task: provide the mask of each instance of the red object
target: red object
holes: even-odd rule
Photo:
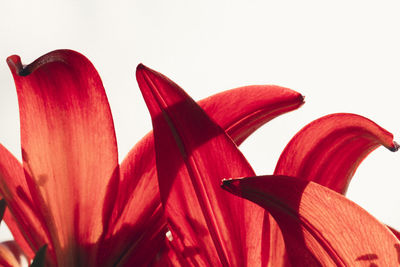
[[[276,167],[274,174],[279,175],[286,175],[302,179],[316,182],[340,193],[344,194],[358,166],[367,155],[377,148],[382,145],[392,151],[396,151],[399,147],[393,140],[393,135],[370,120],[364,117],[354,114],[340,113],[338,114],[333,114],[317,119],[306,126],[297,133],[288,144],[282,153]]]
[[[153,121],[157,167],[161,198],[171,236],[164,246],[156,264],[199,266],[207,265],[216,266],[280,266],[290,264],[294,266],[352,266],[358,264],[393,266],[399,264],[398,257],[399,242],[389,229],[355,204],[329,188],[293,177],[278,176],[225,180],[222,186],[232,193],[255,202],[266,210],[264,214],[254,206],[225,194],[218,189],[222,177],[240,177],[253,172],[232,141],[181,88],[163,75],[140,64],[137,70],[137,79]],[[321,137],[317,138],[318,133],[311,134],[311,141],[317,142],[333,133],[334,137],[333,147],[350,136],[354,143],[347,144],[347,148],[354,144],[356,152],[351,159],[355,161],[366,156],[365,151],[369,152],[381,143],[395,150],[397,146],[392,140],[391,134],[364,118],[354,115],[339,115],[346,124],[342,127],[330,121],[331,129],[321,128]],[[319,154],[320,157],[327,155],[332,160],[336,157],[325,150],[325,154]],[[363,147],[366,141],[370,141],[370,146]],[[346,121],[347,116],[353,120]],[[361,136],[356,134],[362,130]]]
[[[23,67],[18,56],[8,57],[8,62],[16,84],[20,108],[23,166],[4,147],[0,146],[0,192],[7,202],[10,212],[5,213],[5,220],[23,251],[32,259],[36,251],[47,244],[46,262],[52,266],[109,266],[117,264],[129,266],[132,262],[138,265],[148,265],[153,259],[165,242],[166,222],[161,209],[156,176],[152,135],[148,135],[136,145],[119,167],[113,122],[104,89],[99,76],[91,63],[79,53],[68,50],[58,50],[42,56],[31,64]],[[203,100],[201,104],[214,119],[231,134],[238,145],[259,126],[278,115],[301,106],[303,102],[301,95],[288,89],[274,86],[255,86],[235,89]],[[167,153],[165,161],[172,160]],[[188,117],[197,115],[188,113]],[[246,169],[251,170],[245,162]],[[218,127],[218,132],[224,132]],[[222,192],[230,198],[229,194]]]
[[[400,264],[398,248],[400,244],[397,238],[391,233],[389,229],[357,205],[343,196],[319,184],[291,177],[281,176],[262,176],[258,177],[224,180],[221,187],[232,193],[250,200],[263,207],[272,214],[282,231],[287,249],[289,261],[296,266],[396,266]]]

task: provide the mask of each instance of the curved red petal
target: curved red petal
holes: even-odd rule
[[[108,235],[109,239],[117,239],[107,246],[106,250],[124,250],[131,244],[138,247],[137,240],[146,240],[141,237],[148,225],[157,224],[161,216],[157,213],[162,212],[161,207],[155,163],[154,141],[152,131],[132,149],[121,164],[120,172],[121,184],[113,216],[115,221]],[[263,124],[277,116],[297,108],[303,104],[303,97],[295,91],[282,87],[270,85],[261,85],[257,86],[247,86],[225,91],[198,101],[199,105],[216,123],[222,127],[237,145],[243,141],[254,131]],[[164,236],[164,231],[159,235]],[[125,242],[120,241],[125,238]]]
[[[398,248],[400,244],[396,237],[381,223],[360,207],[343,196],[319,184],[285,176],[265,176],[257,177],[227,180],[223,181],[222,187],[232,193],[250,200],[263,207],[271,213],[278,223],[283,233],[289,259],[294,266],[352,266],[366,264],[376,266],[396,266],[400,264],[398,256]]]
[[[0,195],[6,200],[8,207],[4,215],[4,219],[15,239],[26,254],[30,257],[34,256],[34,250],[38,249],[40,246],[49,241],[48,231],[42,217],[38,212],[36,206],[33,202],[26,182],[24,172],[21,163],[7,150],[0,144]]]
[[[288,144],[282,153],[276,167],[274,174],[279,175],[286,175],[316,182],[340,193],[345,193],[349,183],[355,171],[364,158],[371,152],[378,147],[382,145],[393,151],[397,150],[398,146],[393,140],[393,135],[382,128],[370,120],[361,116],[353,114],[339,113],[341,114],[332,114],[313,121],[297,133]]]
[[[256,206],[224,193],[219,186],[219,181],[222,177],[235,176],[241,176],[254,172],[231,140],[184,91],[166,77],[139,64],[136,75],[138,82],[153,121],[156,158],[161,199],[174,242],[178,245],[182,254],[189,264],[234,265],[244,265],[255,258],[248,257],[255,255],[252,250],[259,250],[259,245],[255,235],[252,244],[248,243],[253,235],[252,231],[261,229],[263,218],[263,211]],[[249,213],[253,215],[252,221],[248,217]]]
[[[21,128],[21,137],[23,164],[32,198],[45,219],[51,238],[50,250],[53,246],[57,257],[57,264],[71,266],[78,264],[89,265],[93,260],[91,258],[96,250],[96,244],[101,237],[113,203],[113,192],[116,192],[118,169],[117,148],[112,117],[101,80],[92,64],[81,54],[68,50],[57,50],[43,56],[24,68],[18,56],[10,56],[7,61],[12,72],[16,85],[20,110]]]
[[[198,102],[199,106],[220,126],[224,129],[229,136],[233,139],[236,145],[240,145],[245,139],[261,126],[276,117],[285,113],[296,109],[304,104],[304,97],[297,92],[287,88],[273,85],[255,85],[253,86],[247,86],[229,90],[220,93],[209,97]]]

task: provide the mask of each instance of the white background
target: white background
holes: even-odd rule
[[[400,5],[398,1],[203,1],[173,0],[119,1],[37,0],[33,1],[0,1],[0,142],[20,159],[19,124],[17,98],[12,78],[5,61],[10,54],[19,54],[25,64],[50,51],[62,48],[74,49],[86,55],[95,65],[103,80],[113,113],[121,160],[135,143],[151,128],[150,118],[136,83],[134,73],[137,64],[141,62],[165,74],[182,86],[196,100],[224,90],[249,84],[276,84],[294,89],[306,96],[306,103],[301,109],[276,119],[265,126],[244,143],[241,149],[258,174],[271,174],[282,149],[294,134],[302,127],[318,117],[334,112],[349,112],[361,114],[373,120],[396,136],[400,136],[399,102],[400,72]],[[399,173],[400,153],[392,153],[380,147],[363,162],[350,186],[348,196],[385,223],[400,228],[399,195]],[[7,239],[3,224],[0,233]]]

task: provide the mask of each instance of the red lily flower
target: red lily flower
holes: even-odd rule
[[[19,56],[9,56],[8,62],[16,84],[20,109],[21,127],[22,165],[0,144],[0,193],[6,201],[9,208],[4,218],[19,245],[29,259],[33,259],[34,253],[47,244],[46,264],[50,266],[115,266],[148,265],[165,242],[166,222],[161,207],[155,170],[155,159],[152,135],[148,135],[136,145],[122,163],[118,164],[117,147],[111,113],[101,80],[93,66],[84,56],[69,50],[60,50],[46,54],[27,66],[22,66]],[[272,86],[254,86],[231,90],[203,100],[200,104],[232,137],[238,144],[265,122],[283,113],[297,108],[303,104],[302,96],[288,89]],[[196,114],[186,113],[194,121]],[[167,154],[165,160],[171,159]]]
[[[235,194],[253,201],[265,208],[267,212],[248,202],[222,191],[220,187],[221,177],[233,177],[254,176],[250,166],[229,137],[180,87],[161,74],[140,65],[137,70],[137,79],[153,121],[157,167],[161,199],[171,234],[165,242],[163,251],[156,260],[157,265],[212,266],[281,266],[285,265],[304,266],[329,266],[333,265],[346,266],[381,263],[385,266],[393,266],[399,263],[398,257],[399,241],[385,226],[355,204],[326,187],[286,176],[277,176],[224,181],[223,188]],[[391,135],[380,128],[367,123],[355,130],[361,130],[361,137],[353,135],[353,140],[360,141],[348,145],[351,149],[339,150],[350,154],[347,158],[356,162],[344,167],[354,170],[362,158],[377,145],[376,139],[394,149],[396,146],[391,139]],[[342,137],[332,145],[336,148],[341,148],[339,141],[344,141]],[[349,171],[343,171],[342,174],[349,178]],[[366,131],[375,133],[365,137]]]

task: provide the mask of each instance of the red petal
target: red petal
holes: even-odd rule
[[[263,238],[262,243],[262,255],[261,262],[260,266],[290,266],[288,257],[287,252],[287,248],[285,245],[284,238],[278,224],[272,216],[268,213],[265,214],[264,225],[262,231],[267,231]]]
[[[276,117],[282,114],[298,108],[304,103],[304,97],[300,94],[287,88],[271,85],[258,85],[256,86],[247,86],[225,91],[207,98],[198,102],[200,106],[217,124],[221,126],[234,141],[239,146],[246,138],[261,126]]]
[[[253,172],[248,164],[231,140],[220,127],[213,123],[202,109],[174,83],[162,75],[139,64],[137,71],[137,79],[143,95],[153,120],[156,157],[161,199],[174,240],[178,245],[182,254],[190,264],[200,264],[241,266],[254,259],[260,254],[258,240],[260,233],[255,234],[256,229],[260,231],[263,220],[263,212],[255,206],[224,193],[219,187],[219,181],[222,177],[237,176],[242,176]],[[253,216],[252,221],[248,217],[249,213]]]
[[[0,144],[0,194],[6,201],[9,209],[5,212],[4,219],[13,235],[15,239],[26,254],[30,257],[34,256],[32,249],[35,250],[45,243],[49,241],[46,227],[43,223],[42,217],[37,212],[36,207],[33,203],[30,194],[22,166],[15,157]]]
[[[5,267],[18,267],[23,266],[22,263],[24,262],[28,262],[28,260],[22,251],[14,241],[6,241],[8,242],[4,242],[0,243],[0,266]]]
[[[156,171],[154,149],[154,142],[152,135],[148,134],[132,149],[121,165],[120,172],[121,181],[115,207],[113,211],[111,224],[108,230],[102,249],[104,252],[99,254],[99,261],[106,266],[116,264],[128,257],[135,258],[140,258],[146,255],[142,260],[141,265],[146,266],[160,249],[152,240],[156,237],[148,238],[156,233],[150,231],[158,231],[158,234],[163,240],[165,232],[166,222],[161,209]],[[150,248],[145,254],[142,250],[143,247]],[[121,255],[124,255],[124,259],[121,259]]]
[[[152,222],[154,224],[148,224],[148,226],[140,236],[141,237],[135,236],[134,237],[137,242],[128,249],[120,261],[112,266],[124,266],[128,267],[133,266],[149,266],[156,256],[165,241],[165,234],[160,236],[160,233],[166,233],[167,229],[165,223],[165,219],[163,220],[159,220]]]
[[[375,266],[396,266],[400,263],[398,257],[398,248],[400,244],[396,237],[382,224],[360,207],[336,192],[318,184],[290,177],[278,176],[266,176],[229,180],[224,180],[223,188],[237,195],[253,201],[268,210],[277,221],[284,236],[290,262],[296,266],[351,266],[369,264]]]
[[[151,262],[151,266],[158,267],[166,267],[164,266],[174,267],[185,266],[185,263],[182,256],[177,252],[176,248],[173,247],[173,243],[167,238],[164,239],[163,247],[162,247],[152,263]],[[171,234],[172,233],[168,232],[169,238],[172,238]]]
[[[19,56],[8,57],[8,63],[14,77],[18,95],[21,123],[21,136],[23,163],[33,201],[45,218],[49,230],[53,247],[57,256],[57,264],[61,266],[72,266],[77,264],[88,265],[96,249],[96,244],[100,238],[111,208],[112,208],[118,170],[117,148],[112,117],[101,80],[93,66],[82,54],[68,50],[58,50],[45,55],[26,67],[22,67]],[[55,253],[49,250],[50,254]]]
[[[106,250],[121,251],[126,250],[128,246],[140,247],[137,241],[148,242],[145,238],[140,237],[150,225],[157,224],[159,219],[166,220],[157,213],[161,212],[157,177],[155,165],[154,141],[152,131],[142,139],[130,152],[121,165],[121,189],[118,195],[114,217],[117,222],[110,228],[109,239],[116,239],[107,245]],[[228,90],[197,102],[214,121],[226,130],[236,144],[240,143],[259,127],[270,120],[279,115],[299,107],[303,104],[303,98],[299,93],[283,87],[265,85],[267,86],[249,86]],[[158,233],[163,237],[165,232]],[[129,231],[125,228],[129,225]]]
[[[400,240],[400,232],[397,230],[389,226],[387,226],[392,233]],[[400,246],[399,248],[399,258],[400,256]]]
[[[22,249],[29,259],[31,259],[34,257],[34,253],[25,236],[27,236],[27,233],[23,232],[25,231],[16,221],[14,217],[11,213],[9,209],[8,208],[5,212],[4,217],[4,222],[6,222],[7,226],[12,234],[12,235],[14,239],[18,244],[21,249]],[[44,233],[38,233],[37,229],[33,229],[29,234],[30,235],[34,234],[35,235],[39,235],[38,239],[42,237],[39,236]],[[35,218],[35,223],[39,222],[39,220]],[[45,243],[42,240],[41,243]],[[40,229],[41,226],[37,227]],[[29,226],[29,227],[32,227],[32,225]],[[28,227],[28,226],[27,224],[26,227]]]
[[[382,145],[393,151],[398,150],[398,145],[393,142],[393,135],[366,118],[353,114],[346,114],[342,113],[329,115],[316,120],[306,126],[296,134],[283,151],[277,164],[274,175],[286,175],[316,182],[340,193],[345,193],[349,183],[355,171],[364,158],[371,152],[378,147]]]

